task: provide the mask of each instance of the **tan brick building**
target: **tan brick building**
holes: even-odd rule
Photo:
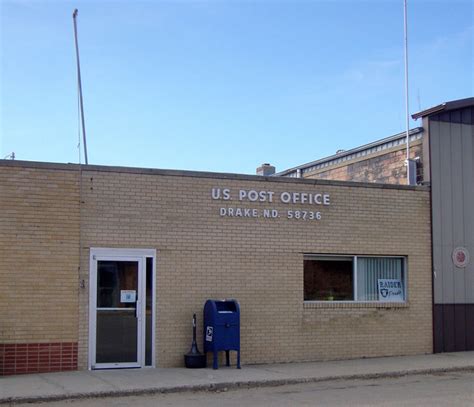
[[[322,180],[41,163],[2,160],[0,170],[0,374],[110,367],[181,366],[191,340],[191,316],[197,312],[200,339],[202,330],[202,307],[207,298],[236,298],[241,306],[241,348],[243,364],[316,360],[432,353],[432,307],[430,196],[429,187],[356,183]],[[400,289],[391,301],[383,301],[378,283],[396,283]]]

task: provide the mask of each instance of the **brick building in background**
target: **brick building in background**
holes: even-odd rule
[[[382,183],[391,184],[406,184],[406,133],[402,132],[349,150],[338,150],[336,154],[275,173],[275,168],[269,164],[264,164],[257,169],[257,174],[269,176],[271,175],[296,178],[302,178]],[[430,179],[429,171],[424,172],[424,167],[429,165],[429,145],[425,136],[429,130],[429,120],[423,120],[423,126],[409,130],[410,142],[410,159],[414,161],[416,174],[416,184],[429,183]],[[421,119],[425,113],[433,120],[441,121],[440,117],[448,117],[448,115],[462,115],[461,111],[468,112],[473,103],[473,97],[442,104],[413,115],[413,119]]]
[[[406,133],[404,132],[358,147],[348,150],[340,150],[334,155],[294,167],[275,174],[277,176],[317,179],[338,180],[360,182],[371,182],[391,184],[406,184]],[[422,163],[423,139],[423,127],[410,130],[410,158],[415,161],[417,183],[422,183],[423,171]]]

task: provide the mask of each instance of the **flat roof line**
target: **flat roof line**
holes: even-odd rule
[[[185,177],[206,178],[220,180],[235,180],[259,182],[270,182],[309,185],[374,188],[422,191],[429,191],[431,187],[425,186],[415,186],[391,184],[372,183],[348,181],[343,181],[302,178],[280,177],[242,174],[193,171],[128,167],[93,165],[86,165],[43,162],[14,160],[0,160],[0,167],[14,167],[78,172],[82,169],[83,172],[110,172],[130,174]]]

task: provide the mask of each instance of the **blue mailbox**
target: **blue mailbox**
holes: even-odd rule
[[[226,366],[230,365],[229,350],[237,351],[237,368],[240,368],[240,307],[238,301],[234,300],[207,300],[204,307],[204,327],[203,331],[204,337],[204,353],[213,352],[213,369],[218,369],[218,351],[226,351]]]

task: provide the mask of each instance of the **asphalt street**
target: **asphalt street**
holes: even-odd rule
[[[265,387],[214,392],[192,392],[106,398],[82,399],[67,401],[40,403],[35,405],[47,405],[53,407],[67,406],[72,407],[136,406],[145,407],[152,406],[215,407],[270,406],[274,407],[287,406],[413,406],[421,407],[426,406],[445,406],[470,407],[474,406],[474,372],[452,372],[426,375],[413,375],[396,378],[389,378],[365,380],[339,380],[272,387]],[[33,404],[22,404],[17,406],[29,407]]]

